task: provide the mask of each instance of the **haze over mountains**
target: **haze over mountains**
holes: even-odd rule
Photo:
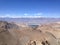
[[[10,18],[6,17],[4,18],[0,18],[0,20],[5,21],[12,22],[21,23],[34,24],[39,24],[48,23],[55,22],[59,22],[60,20],[60,18],[43,18],[45,17],[37,18]]]

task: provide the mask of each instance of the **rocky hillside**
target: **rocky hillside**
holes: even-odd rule
[[[34,24],[31,28],[31,25],[25,25],[21,24],[9,23],[5,21],[0,21],[0,45],[59,45],[60,42],[59,42],[57,38],[54,34],[54,31],[51,29],[53,32],[53,34],[50,30],[51,27],[49,25],[49,28],[47,24],[47,26],[45,25],[43,25],[39,26],[39,24],[37,28],[36,25],[34,28]],[[56,34],[58,35],[57,32]],[[47,28],[48,28],[48,29],[47,30]]]
[[[17,43],[19,43],[17,39],[17,38],[14,37],[9,31],[9,29],[18,28],[14,26],[16,26],[16,25],[9,23],[5,21],[0,21],[0,45],[20,45]]]

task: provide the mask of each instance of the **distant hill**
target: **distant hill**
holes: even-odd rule
[[[7,18],[0,18],[0,20],[5,21],[12,22],[21,23],[34,24],[39,24],[48,23],[55,22],[59,22],[60,20],[60,18],[11,18],[5,17]]]

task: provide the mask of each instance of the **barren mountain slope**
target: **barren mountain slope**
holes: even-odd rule
[[[59,43],[60,45],[60,22],[54,22],[56,23],[51,23],[39,26],[37,29],[37,30],[41,30],[46,33],[49,32],[47,33],[53,34],[53,35],[57,40]]]
[[[15,30],[15,31],[18,36],[17,37],[19,38],[21,45],[58,45],[57,39],[56,39],[54,35],[49,32],[45,32],[41,30],[37,30],[37,26],[36,28],[29,27],[31,26],[26,27],[22,26],[24,27],[20,28],[20,30]],[[20,26],[21,26],[21,25],[20,24]]]
[[[37,29],[39,29],[45,32],[49,32],[53,34],[56,38],[60,38],[60,23],[56,22],[57,23],[52,23],[39,26]]]
[[[39,27],[38,28],[37,27],[36,28],[32,28],[33,27],[27,26],[25,27],[25,25],[22,26],[22,25],[19,25],[14,23],[9,23],[5,21],[0,21],[0,45],[58,45],[57,39],[55,38],[55,36],[51,33],[50,32],[45,32],[39,29]],[[41,28],[42,29],[42,28]],[[39,29],[39,30],[38,30]]]
[[[15,26],[13,25],[12,27],[12,24],[8,23],[5,21],[0,21],[0,45],[19,45],[18,42],[17,38],[14,37],[9,31],[9,29],[11,29]]]

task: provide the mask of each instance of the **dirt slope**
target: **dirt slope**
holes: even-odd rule
[[[8,30],[13,28],[12,24],[8,23],[4,21],[0,21],[0,45],[19,45],[18,42],[17,38],[16,38],[9,32],[10,31]],[[11,28],[11,26],[12,26],[12,27]]]
[[[40,29],[40,26],[36,28],[32,28],[28,26],[25,27],[25,25],[21,26],[23,25],[18,25],[14,23],[9,23],[5,21],[0,21],[0,45],[59,45],[57,40],[55,36],[50,32],[48,31],[43,31],[45,30],[41,27]]]

